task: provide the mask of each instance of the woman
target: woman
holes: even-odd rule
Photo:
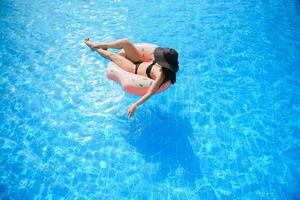
[[[178,64],[178,54],[175,49],[169,48],[162,48],[158,47],[153,49],[154,61],[150,62],[145,62],[143,56],[134,45],[127,39],[123,39],[115,41],[108,43],[102,43],[96,44],[92,42],[88,37],[84,42],[88,46],[93,50],[95,50],[103,57],[109,59],[121,68],[129,72],[141,75],[150,78],[154,80],[154,82],[145,95],[143,96],[128,109],[128,116],[131,117],[134,113],[138,106],[145,102],[145,101],[159,89],[161,85],[167,81],[171,81],[173,85],[176,81],[176,73],[179,67]],[[123,49],[124,53],[117,54],[106,50],[110,48]]]

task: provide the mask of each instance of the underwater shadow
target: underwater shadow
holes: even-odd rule
[[[201,177],[200,163],[198,158],[194,153],[189,140],[193,140],[193,130],[188,118],[181,117],[171,112],[164,112],[156,107],[145,110],[136,115],[134,120],[129,121],[129,133],[125,137],[128,143],[136,147],[137,151],[142,154],[146,162],[159,163],[160,166],[159,171],[155,177],[151,177],[155,180],[160,181],[170,175],[179,176],[181,181],[188,182],[191,186],[195,186],[195,179]]]

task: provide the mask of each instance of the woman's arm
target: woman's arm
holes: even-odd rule
[[[142,104],[154,94],[159,88],[164,79],[164,74],[163,76],[162,70],[159,71],[161,72],[160,74],[155,80],[153,85],[151,86],[145,95],[144,95],[128,109],[128,116],[131,117],[135,111],[138,106]]]

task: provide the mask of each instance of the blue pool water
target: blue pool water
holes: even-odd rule
[[[168,199],[300,199],[300,31],[300,2],[296,0],[252,1],[186,0],[140,1],[134,0],[94,1],[0,0],[0,7],[0,159],[0,198],[7,199]],[[135,117],[129,119],[126,115],[127,108],[139,98],[125,93],[119,85],[107,79],[105,73],[107,61],[88,49],[82,42],[86,36],[100,43],[127,37],[134,42],[146,42],[177,49],[179,53],[180,67],[176,84],[163,93],[152,97],[136,110]]]

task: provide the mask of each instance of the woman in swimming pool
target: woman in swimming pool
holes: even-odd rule
[[[109,59],[121,68],[129,72],[141,75],[150,78],[154,80],[154,84],[150,87],[146,94],[143,96],[128,109],[128,116],[131,117],[134,113],[138,106],[145,102],[145,101],[159,89],[161,85],[167,81],[171,81],[173,85],[176,81],[176,73],[179,69],[178,60],[178,55],[177,51],[171,48],[163,48],[159,47],[153,48],[154,59],[153,62],[145,62],[142,55],[134,45],[134,44],[127,39],[123,39],[115,41],[108,43],[94,43],[88,38],[83,42],[93,50],[97,51],[102,57]],[[125,51],[119,54],[108,51],[109,48],[122,49]]]

